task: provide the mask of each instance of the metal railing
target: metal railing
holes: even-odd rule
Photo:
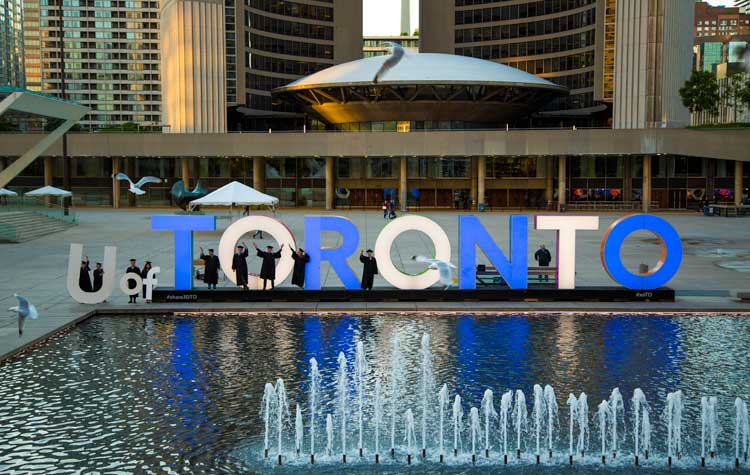
[[[17,212],[30,212],[42,215],[52,219],[72,224],[78,223],[78,213],[69,208],[48,204],[42,199],[22,197],[2,197],[0,200],[0,213]],[[12,226],[7,223],[1,223],[7,226]]]

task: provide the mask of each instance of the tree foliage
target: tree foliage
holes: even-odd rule
[[[718,113],[718,105],[720,100],[719,87],[715,77],[712,73],[704,71],[693,71],[691,76],[679,90],[679,94],[682,100],[683,105],[689,109],[692,113],[707,112],[713,114]]]

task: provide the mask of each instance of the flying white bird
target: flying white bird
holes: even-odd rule
[[[417,262],[429,264],[429,269],[438,270],[439,274],[440,283],[446,286],[444,290],[449,289],[454,283],[453,273],[452,269],[457,269],[454,265],[449,262],[441,261],[442,260],[428,258],[424,256],[418,255],[411,258]]]
[[[392,69],[395,65],[401,61],[404,56],[405,52],[403,48],[400,44],[391,42],[385,42],[384,44],[391,48],[391,54],[389,58],[385,60],[377,72],[373,80],[374,83],[377,84],[385,73]]]
[[[151,183],[162,183],[162,180],[159,178],[151,176],[146,176],[142,178],[136,183],[134,184],[130,178],[126,174],[122,173],[117,173],[114,177],[119,180],[128,181],[129,185],[129,191],[137,195],[142,195],[146,193],[145,191],[140,188],[145,185]]]
[[[10,307],[8,311],[17,312],[18,322],[19,336],[22,336],[24,324],[27,317],[34,319],[37,319],[38,313],[34,305],[29,303],[28,299],[18,294],[14,294],[14,296],[18,301],[18,305],[14,307]]]

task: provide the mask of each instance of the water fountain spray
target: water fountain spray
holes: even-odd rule
[[[716,441],[720,428],[717,411],[717,397],[704,397],[701,397],[701,466],[705,467],[706,445],[706,440],[708,437],[710,458],[714,458]]]
[[[391,426],[391,444],[390,451],[392,457],[395,453],[396,427],[396,421],[398,414],[398,407],[401,401],[404,377],[404,364],[402,358],[400,343],[400,338],[397,334],[393,340],[393,344],[391,356],[390,398]]]
[[[472,463],[475,464],[476,462],[476,445],[477,435],[480,433],[481,429],[480,417],[478,409],[475,407],[470,408],[470,422],[471,444]]]
[[[268,458],[269,446],[270,424],[272,416],[272,409],[276,399],[276,393],[273,385],[269,383],[265,383],[261,407],[261,412],[264,423],[264,458]]]
[[[642,439],[647,438],[643,431],[647,428],[650,433],[650,428],[648,422],[648,413],[649,409],[644,392],[639,388],[635,388],[631,402],[633,410],[633,418],[634,428],[633,432],[634,440],[634,449],[635,465],[639,466],[639,457],[642,449],[641,445]],[[643,417],[643,422],[641,419]]]
[[[618,420],[622,420],[624,426],[624,402],[621,394],[618,388],[614,388],[611,393],[609,400],[611,421],[610,419],[611,438],[611,448],[614,460],[616,457],[619,446],[618,435]]]
[[[513,393],[512,391],[507,391],[501,396],[500,417],[501,434],[503,447],[503,456],[504,464],[508,464],[508,419],[511,408]]]
[[[439,453],[440,463],[444,462],[445,455],[444,448],[444,421],[445,415],[447,411],[448,397],[448,389],[446,384],[443,384],[438,394],[439,416]]]
[[[735,399],[735,408],[736,412],[735,421],[735,467],[739,467],[741,450],[745,460],[747,460],[748,454],[748,445],[750,437],[750,422],[748,418],[748,410],[746,402],[739,397]]]
[[[378,464],[379,462],[380,434],[380,427],[382,423],[382,408],[381,385],[380,379],[376,379],[375,383],[374,406],[374,433],[375,441],[374,439],[375,453],[375,463]]]
[[[282,450],[283,430],[289,417],[290,417],[289,406],[283,379],[277,379],[275,387],[276,399],[275,411],[277,426],[278,448],[278,465],[282,465]]]
[[[358,446],[359,456],[363,457],[363,436],[364,410],[366,387],[366,380],[367,366],[363,343],[361,340],[356,343],[355,366],[355,382],[358,400]]]
[[[427,435],[427,426],[428,414],[432,412],[432,406],[431,402],[434,391],[434,387],[432,355],[430,349],[430,336],[426,333],[422,336],[420,352],[421,365],[420,380],[421,404],[421,428],[422,450],[422,457],[426,459]]]
[[[540,464],[540,456],[541,436],[544,417],[546,413],[546,404],[544,396],[544,391],[541,386],[537,384],[533,388],[534,401],[532,411],[532,417],[534,426],[536,447],[535,455],[537,464]]]
[[[461,446],[461,433],[464,413],[462,407],[462,401],[460,395],[456,395],[452,406],[453,438],[454,457],[458,456],[459,447]]]
[[[526,429],[528,421],[527,410],[525,396],[521,389],[515,391],[515,399],[512,411],[512,417],[514,426],[516,433],[516,450],[517,458],[520,459],[521,450],[522,432]]]
[[[606,449],[607,427],[607,421],[610,417],[610,407],[609,403],[604,399],[599,405],[596,413],[599,423],[599,430],[601,438],[601,456],[602,464],[606,464]]]
[[[589,409],[587,399],[587,395],[583,392],[578,396],[577,415],[577,423],[579,431],[577,442],[577,451],[583,459],[585,456],[585,452],[588,446],[589,438]]]
[[[295,446],[297,457],[299,457],[303,443],[304,433],[302,414],[301,408],[299,404],[296,404],[295,425]]]
[[[408,409],[405,414],[405,438],[407,453],[407,464],[411,464],[413,449],[417,442],[416,440],[414,416],[412,410]]]
[[[547,446],[550,460],[552,459],[554,438],[554,431],[556,426],[559,425],[558,418],[558,406],[554,390],[550,385],[546,385],[544,389],[544,395],[547,412]]]
[[[486,389],[481,402],[482,411],[485,417],[485,454],[486,458],[489,458],[490,444],[490,420],[498,415],[494,408],[493,397],[493,391],[489,389]]]
[[[338,358],[338,370],[336,383],[337,393],[337,400],[336,405],[338,413],[340,430],[342,459],[343,463],[346,463],[346,442],[347,404],[348,386],[347,363],[344,353],[340,351]]]
[[[334,435],[333,420],[332,414],[328,413],[326,419],[326,428],[327,442],[326,453],[328,457],[331,457],[333,452],[333,439]]]
[[[578,419],[578,400],[574,394],[570,392],[567,402],[569,409],[569,464],[573,466],[574,444],[574,431],[575,423]]]
[[[678,390],[667,395],[666,416],[668,432],[667,433],[668,464],[671,468],[672,464],[673,456],[681,457],[681,429],[682,421],[683,399],[682,391]]]
[[[321,376],[319,370],[317,360],[314,358],[310,358],[310,394],[309,398],[310,422],[309,437],[310,435],[310,463],[314,465],[315,459],[315,424],[318,413],[318,408],[320,389]]]
[[[644,455],[644,459],[648,460],[649,456],[649,452],[651,448],[651,429],[650,416],[649,411],[644,411],[642,415],[642,427],[641,431],[642,435],[642,450]]]

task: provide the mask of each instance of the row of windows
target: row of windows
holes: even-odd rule
[[[290,60],[278,58],[273,58],[256,54],[248,54],[246,60],[246,64],[250,64],[250,68],[270,72],[301,76],[305,76],[329,67],[330,64]]]
[[[527,5],[537,4],[533,7],[537,9],[542,8],[546,13],[544,14],[550,14],[572,9],[587,5],[592,3],[592,0],[525,0]],[[510,0],[455,0],[455,6],[459,7],[477,5],[483,5],[497,3],[507,2]],[[538,4],[543,3],[545,5],[539,6]]]
[[[289,1],[269,0],[246,0],[246,6],[267,12],[286,16],[332,22],[334,17],[334,9],[330,7],[326,7],[297,3]]]
[[[289,79],[272,77],[263,76],[251,73],[247,73],[247,87],[251,89],[267,90],[268,91],[289,84],[292,80]]]
[[[71,21],[64,21],[63,27],[68,28],[81,28],[88,29],[92,28],[103,29],[109,29],[152,30],[159,30],[159,22],[136,22],[90,21],[85,21],[69,20]],[[59,28],[60,22],[57,20],[40,20],[40,27],[48,27]],[[60,36],[56,30],[52,30],[48,36]]]
[[[65,61],[65,70],[113,70],[124,71],[158,71],[160,67],[159,63],[92,63]],[[59,62],[45,62],[45,68],[58,69],[62,66]]]
[[[554,111],[578,109],[582,109],[591,107],[595,104],[592,91],[579,94],[575,94],[565,97],[557,98],[543,108],[544,111]]]
[[[101,31],[92,32],[82,31],[64,31],[64,38],[86,38],[109,39],[140,40],[154,40],[154,43],[145,43],[149,45],[159,44],[155,41],[159,39],[159,33],[128,31],[123,32]],[[47,38],[59,38],[59,30],[42,30],[40,33],[41,36]],[[132,49],[132,44],[139,44],[138,42],[129,41],[120,43],[114,43],[114,47],[125,49]],[[101,43],[89,42],[91,43],[84,43],[85,47],[92,47]],[[66,42],[66,47],[70,43]]]
[[[533,36],[555,34],[595,25],[595,10],[587,10],[586,11],[565,17],[525,23],[521,23],[482,28],[465,29],[456,31],[456,42],[489,41],[509,40],[519,38],[528,38]]]
[[[492,59],[550,54],[573,50],[595,45],[595,30],[589,30],[585,32],[566,36],[550,38],[542,40],[490,45],[486,46],[482,46],[482,48],[491,48],[489,53],[482,53],[482,57],[486,56]],[[477,33],[477,30],[489,30],[490,28],[462,30],[456,31],[456,42],[461,43],[465,41],[459,41],[459,36],[463,33]],[[483,40],[472,39],[467,41],[487,41]],[[468,47],[463,50],[474,50]]]
[[[544,0],[542,1],[535,1],[528,3],[477,9],[458,10],[455,14],[455,20],[457,25],[503,21],[518,20],[558,13],[594,4],[595,0],[574,0],[556,1]]]
[[[82,73],[78,73],[66,72],[65,77],[67,81],[95,80],[98,81],[148,81],[159,82],[159,74],[130,73],[126,74],[100,72]],[[60,78],[60,72],[45,72],[45,78],[54,80]],[[86,89],[86,83],[76,83],[68,82],[65,87],[72,88],[77,85],[76,89]],[[94,89],[93,84],[90,89]]]
[[[83,7],[104,8],[155,9],[159,9],[159,3],[154,1],[150,1],[128,0],[124,1],[108,0],[63,0],[63,7]],[[60,0],[39,0],[39,6],[60,6]]]
[[[105,10],[71,10],[63,9],[63,18],[84,18],[88,17],[97,18],[114,18],[137,19],[158,19],[158,13],[155,11],[127,11]],[[43,9],[39,11],[41,17],[50,17],[59,18],[59,9]]]
[[[159,54],[155,53],[129,53],[107,52],[97,52],[65,51],[65,59],[87,59],[110,60],[115,60],[144,61],[146,60],[159,61]],[[50,59],[59,58],[60,54],[59,51],[45,51],[42,56],[44,59]]]
[[[88,114],[81,120],[81,124],[85,127],[88,122],[105,122],[108,124],[100,124],[98,125],[109,126],[111,122],[142,122],[161,123],[161,116],[158,114],[154,115],[146,114],[99,114]]]
[[[136,83],[138,84],[126,83],[122,84],[107,82],[109,83],[95,83],[91,84],[79,83],[70,83],[66,82],[66,91],[71,90],[85,90],[108,91],[160,91],[161,89],[159,84],[148,84]],[[54,80],[59,79],[59,75],[60,74],[52,74],[57,77],[45,77],[51,82],[45,82],[43,85],[45,91],[52,90],[57,90],[59,87],[59,82]]]
[[[161,98],[160,94],[99,94],[77,93],[67,93],[67,86],[66,91],[68,99],[78,101],[87,101],[112,102],[116,101],[145,102],[160,102]],[[156,107],[151,110],[160,110],[160,105],[151,105],[151,107]]]
[[[558,57],[534,60],[514,61],[508,61],[503,63],[516,68],[534,74],[542,74],[574,70],[589,67],[594,65],[594,50]],[[492,46],[483,46],[482,47],[462,48],[456,48],[456,54],[489,60],[498,59],[493,54]]]
[[[247,43],[250,48],[266,52],[287,55],[315,58],[333,59],[333,45],[325,45],[276,39],[251,33],[245,35],[250,37]]]
[[[594,81],[594,71],[587,71],[582,73],[562,76],[549,78],[547,79],[557,84],[564,86],[571,90],[593,87]]]
[[[334,41],[333,27],[291,21],[281,20],[251,13],[246,11],[246,24],[252,28],[268,32],[290,36],[297,36],[299,37]]]
[[[141,112],[160,112],[161,108],[160,105],[154,104],[132,104],[110,103],[103,103],[99,102],[87,103],[84,100],[84,105],[88,106],[93,111]]]

